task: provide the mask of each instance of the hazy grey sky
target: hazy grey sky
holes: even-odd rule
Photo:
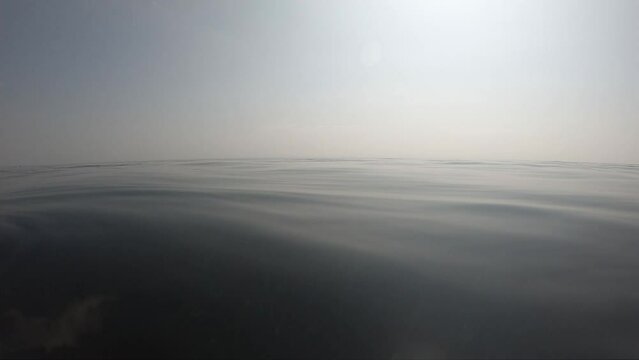
[[[460,159],[513,159],[639,162],[639,1],[368,1],[89,1],[0,1],[0,161],[1,165],[188,158],[251,157],[408,157]]]

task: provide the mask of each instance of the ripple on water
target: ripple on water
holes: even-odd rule
[[[392,159],[274,160],[194,160],[0,169],[0,317],[0,356],[143,356],[398,357],[637,357],[639,328],[639,168],[635,165],[445,161]]]

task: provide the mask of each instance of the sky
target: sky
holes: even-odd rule
[[[337,1],[218,1],[0,0],[0,165],[24,165],[198,158],[400,157],[434,159],[503,160],[540,160],[639,163],[639,1],[584,0],[422,1],[343,0]]]

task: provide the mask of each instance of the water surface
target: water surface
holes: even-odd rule
[[[533,163],[398,160],[245,160],[177,161],[1,168],[0,177],[0,357],[129,356],[217,356],[405,358],[416,357],[521,357],[639,357],[639,166],[553,162]]]

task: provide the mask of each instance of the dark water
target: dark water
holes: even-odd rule
[[[404,358],[409,357],[639,357],[639,166],[562,163],[491,163],[400,160],[290,161],[242,161],[154,162],[75,166],[3,168],[0,176],[0,357],[41,356],[219,356]]]

